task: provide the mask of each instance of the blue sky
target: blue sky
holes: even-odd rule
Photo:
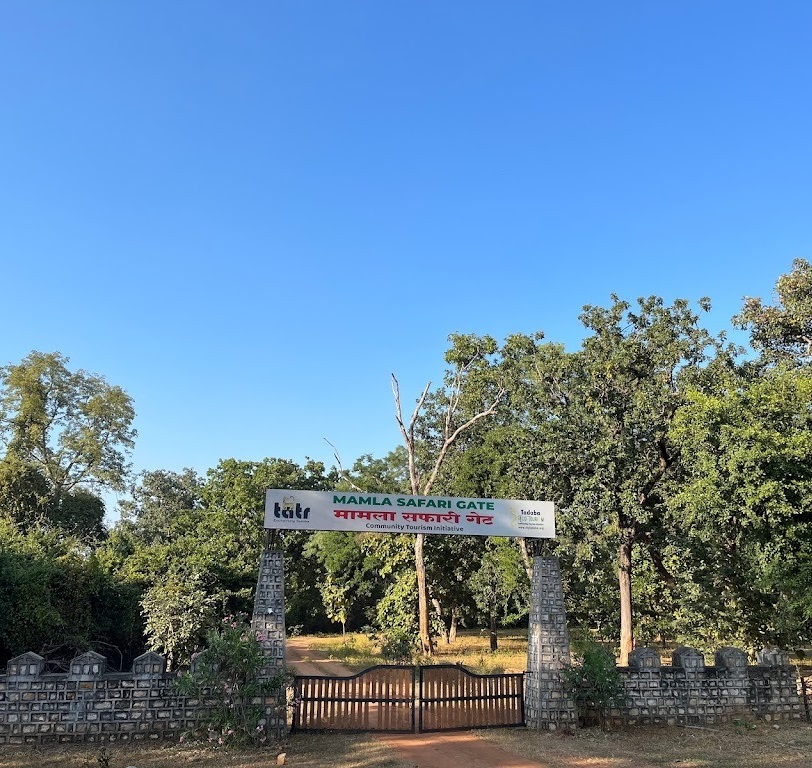
[[[332,464],[331,440],[347,465],[364,452],[380,456],[399,443],[388,376],[395,372],[409,403],[429,380],[440,381],[448,334],[534,332],[575,347],[582,336],[578,315],[584,303],[607,304],[610,296],[712,297],[711,329],[727,328],[744,295],[770,296],[776,279],[796,257],[812,258],[812,4],[805,2],[550,2],[253,0],[146,2],[3,0],[0,7],[0,260],[4,319],[0,333],[0,364],[18,361],[32,350],[63,352],[78,367],[101,374],[134,396],[139,436],[133,457],[134,469],[208,469],[221,458],[312,457]]]

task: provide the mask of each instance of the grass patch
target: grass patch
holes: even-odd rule
[[[326,635],[302,636],[296,640],[305,644],[307,648],[324,653],[331,660],[339,661],[355,671],[361,671],[371,666],[385,663],[380,655],[380,645],[365,635],[358,633],[347,633],[345,637],[338,635]]]
[[[527,629],[500,630],[499,647],[496,652],[490,652],[488,630],[461,630],[455,642],[450,644],[437,640],[435,657],[421,660],[422,664],[461,664],[472,671],[482,674],[521,672],[527,669]],[[324,652],[329,658],[340,662],[357,672],[378,664],[386,663],[380,652],[382,638],[348,631],[345,638],[340,635],[307,635],[300,638],[307,647]],[[799,659],[795,654],[790,654],[790,664],[797,664],[801,674],[812,678],[812,649]],[[673,647],[660,644],[651,644],[661,654],[662,664],[670,664]],[[714,664],[713,653],[707,653],[705,662],[710,665]]]
[[[489,648],[489,634],[487,630],[467,630],[460,633],[454,643],[446,644],[441,641],[436,646],[435,663],[459,663],[480,674],[493,674],[525,671],[527,667],[527,630],[505,630],[499,635],[498,649],[492,653]]]

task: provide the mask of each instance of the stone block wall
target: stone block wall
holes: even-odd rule
[[[533,540],[528,540],[528,550],[532,556],[533,572],[531,582],[531,594],[528,636],[528,662],[525,689],[525,716],[528,727],[541,730],[569,729],[577,725],[577,714],[573,701],[565,690],[561,676],[561,668],[570,661],[570,648],[559,561],[554,557],[538,555],[538,549],[532,549]]]
[[[744,717],[753,717],[769,721],[795,720],[802,718],[803,708],[798,692],[796,671],[789,666],[787,653],[773,649],[762,651],[756,665],[748,666],[746,653],[734,648],[723,648],[716,652],[713,666],[706,666],[703,655],[697,649],[682,647],[673,652],[671,666],[662,666],[659,653],[649,648],[637,648],[630,656],[628,668],[620,668],[624,687],[622,704],[610,712],[609,721],[616,725],[640,724],[708,724],[728,722]]]
[[[213,701],[178,695],[173,688],[174,674],[166,673],[164,658],[154,653],[146,653],[136,659],[130,673],[106,673],[107,659],[91,651],[71,661],[69,673],[45,673],[45,660],[35,653],[26,653],[8,662],[5,676],[0,674],[0,746],[52,743],[87,742],[93,743],[169,739],[178,740],[181,735],[198,727],[204,722]],[[274,696],[254,701],[265,707],[265,728],[270,738],[281,738],[286,732],[285,704]]]
[[[258,635],[266,661],[262,674],[267,679],[285,671],[285,638],[286,634],[284,590],[284,554],[282,550],[267,549],[263,553],[260,563],[251,624],[252,628]]]

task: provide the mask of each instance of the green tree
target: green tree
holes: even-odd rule
[[[110,573],[93,553],[88,554],[82,541],[61,531],[37,525],[22,526],[7,517],[0,516],[0,614],[6,619],[0,623],[0,660],[32,650],[54,660],[68,660],[79,652],[94,649],[106,654],[113,665],[117,662],[122,665],[130,661],[143,650],[136,591]]]
[[[812,354],[812,264],[803,259],[795,259],[791,272],[778,278],[775,289],[777,301],[774,305],[765,305],[760,298],[746,298],[741,312],[733,319],[738,327],[750,330],[752,347],[768,362],[808,360]]]
[[[368,624],[373,618],[373,606],[382,593],[383,582],[380,576],[380,568],[374,545],[370,547],[364,546],[364,541],[371,537],[379,541],[379,535],[338,531],[318,531],[310,535],[303,552],[323,575],[320,579],[319,588],[325,610],[331,621],[342,623],[343,630],[350,619],[359,624]]]
[[[32,352],[21,363],[0,368],[0,439],[6,446],[7,453],[37,468],[49,482],[51,503],[56,508],[65,494],[79,486],[99,487],[123,490],[127,471],[126,456],[134,444],[135,432],[131,426],[134,414],[131,398],[122,388],[108,384],[103,378],[80,370],[72,373],[67,366],[69,359],[57,353]]]
[[[35,465],[24,461],[14,454],[7,454],[0,462],[0,515],[6,515],[24,528],[35,526],[57,527],[67,534],[76,536],[89,545],[95,545],[107,535],[104,524],[105,507],[101,498],[84,488],[78,487],[64,493],[58,501],[53,500],[51,486],[47,479]]]
[[[187,468],[182,474],[160,470],[142,473],[132,488],[130,499],[119,501],[121,516],[99,554],[109,568],[131,583],[139,585],[142,590],[161,583],[172,573],[198,574],[207,572],[209,563],[202,556],[196,541],[205,512],[202,496],[203,480],[195,473]]]
[[[708,644],[734,640],[754,648],[775,645],[801,647],[812,641],[812,424],[812,378],[807,369],[778,367],[751,378],[731,374],[714,392],[691,391],[673,423],[670,436],[684,457],[679,485],[668,500],[676,525],[674,536],[679,545],[679,561],[683,574],[681,591],[684,595],[679,614],[682,625]]]
[[[586,306],[580,318],[590,332],[577,352],[568,353],[559,345],[541,344],[541,335],[509,338],[507,353],[513,380],[511,398],[525,446],[515,460],[519,467],[513,471],[514,487],[525,498],[552,497],[560,506],[559,525],[569,543],[578,550],[581,562],[604,558],[613,547],[620,600],[620,663],[625,664],[633,645],[632,585],[634,553],[645,552],[660,579],[672,579],[660,548],[665,513],[664,496],[668,479],[678,471],[680,456],[669,437],[669,428],[684,399],[686,386],[699,385],[727,362],[728,352],[698,324],[698,317],[682,299],[667,307],[658,296],[638,300],[636,308],[614,296],[610,308]],[[709,309],[709,303],[703,299],[701,309]]]
[[[326,474],[323,463],[309,460],[302,467],[293,461],[276,458],[267,458],[259,462],[240,461],[233,459],[223,460],[208,472],[203,494],[206,513],[198,533],[201,551],[205,553],[224,593],[235,598],[227,604],[228,612],[251,611],[257,566],[266,538],[264,526],[265,491],[269,488],[308,490],[325,490],[335,485],[335,473]],[[286,574],[290,574],[292,583],[312,585],[313,573],[302,572],[312,567],[302,553],[309,534],[293,531],[285,531],[278,534],[278,541],[285,549]],[[318,590],[312,589],[311,595],[316,596]]]
[[[129,502],[122,504],[122,518],[113,531],[101,554],[114,572],[145,590],[154,589],[153,603],[163,597],[171,597],[162,588],[168,580],[196,580],[199,589],[226,613],[251,612],[257,566],[265,541],[263,520],[265,490],[270,487],[316,489],[326,488],[329,481],[321,464],[311,461],[303,467],[284,459],[266,459],[257,463],[226,459],[208,472],[205,481],[189,469],[180,474],[162,471],[142,474]],[[312,561],[302,555],[308,534],[287,531],[279,540],[285,545],[288,582],[288,620],[290,624],[301,623],[321,604]]]
[[[516,622],[528,613],[529,597],[529,583],[519,550],[511,540],[503,537],[487,538],[487,544],[478,568],[471,580],[475,601],[481,616],[488,624],[490,635],[490,651],[496,651],[498,647],[498,625],[508,625]]]
[[[190,663],[193,652],[202,645],[204,633],[213,627],[216,610],[216,599],[208,593],[200,576],[183,573],[173,573],[163,581],[152,585],[145,593],[141,601],[148,645],[151,650],[163,652],[167,658],[167,670]]]
[[[322,584],[321,589],[322,600],[329,619],[334,622],[340,623],[342,628],[342,636],[346,636],[346,625],[353,602],[353,597],[348,583],[340,583],[335,580],[332,575],[328,574]]]
[[[336,487],[340,489],[354,489],[369,493],[381,492],[386,493],[408,493],[410,489],[408,466],[408,457],[404,446],[397,446],[385,456],[381,458],[375,458],[370,454],[363,455],[355,461],[350,472],[343,474]]]
[[[414,570],[413,537],[406,535],[374,534],[365,534],[357,537],[358,544],[369,559],[372,571],[380,582],[380,592],[376,590],[377,605],[369,606],[368,615],[374,614],[374,623],[391,639],[394,635],[409,637],[413,641],[418,637],[416,583],[416,578]]]
[[[187,530],[193,526],[196,515],[204,508],[202,493],[204,481],[196,472],[188,468],[179,473],[163,470],[148,471],[142,472],[130,490],[130,498],[119,501],[121,528],[143,543],[166,542],[175,537],[180,529]]]
[[[76,536],[84,542],[90,544],[96,543],[103,539],[107,533],[104,523],[105,507],[103,500],[95,494],[83,488],[77,487],[63,494],[58,506],[51,509],[49,516],[51,522],[63,530]]]
[[[16,523],[28,527],[46,519],[49,506],[50,488],[48,481],[36,466],[26,462],[14,455],[6,455],[0,462],[0,515],[8,517]]]
[[[477,617],[477,607],[472,586],[472,579],[480,566],[486,549],[487,538],[471,536],[430,536],[426,542],[426,554],[427,580],[430,588],[431,600],[435,612],[436,624],[446,642],[454,642],[460,622]],[[462,493],[463,496],[472,494]]]

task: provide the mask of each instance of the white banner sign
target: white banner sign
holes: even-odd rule
[[[360,494],[356,492],[325,492],[270,489],[266,494],[265,529],[332,530],[383,533],[411,533],[548,538],[555,538],[554,507],[553,502],[537,501],[402,495],[392,494]]]

